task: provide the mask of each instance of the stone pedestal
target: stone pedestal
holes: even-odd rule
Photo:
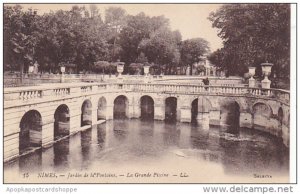
[[[263,89],[270,89],[271,81],[266,78],[265,79],[261,81],[261,85]]]
[[[249,76],[250,74],[249,83],[249,87],[253,87],[251,88],[255,87],[256,83],[256,81],[253,77],[255,74],[256,67],[249,67]]]
[[[63,72],[60,77],[60,82],[63,83],[65,82],[65,74]]]
[[[121,84],[122,82],[123,84],[123,77],[122,76],[118,76],[117,79],[117,83]],[[122,74],[121,73],[121,75],[122,75]]]
[[[144,69],[144,73],[145,77],[148,77],[149,76],[149,72],[150,66],[145,65],[143,68]]]
[[[256,81],[252,76],[249,80],[249,87],[254,88],[256,84]]]

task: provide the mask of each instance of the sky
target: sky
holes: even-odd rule
[[[212,52],[222,47],[222,41],[217,35],[217,29],[213,28],[211,22],[207,18],[210,12],[217,10],[221,5],[219,4],[96,4],[100,11],[102,18],[104,17],[104,12],[108,7],[113,6],[121,7],[126,10],[127,13],[131,15],[135,15],[143,11],[147,15],[152,16],[156,16],[163,15],[170,20],[170,26],[172,30],[178,30],[181,32],[183,40],[193,38],[198,38],[198,37],[206,39],[210,43],[210,47]],[[46,13],[50,12],[50,10],[55,11],[61,9],[66,10],[70,10],[74,4],[21,4],[25,9],[29,8],[38,9],[39,14]],[[83,5],[87,8],[89,8],[89,4],[80,4]]]

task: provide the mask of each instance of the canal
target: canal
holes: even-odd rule
[[[280,139],[258,130],[241,128],[236,129],[215,127],[210,126],[210,130],[204,130],[199,126],[186,123],[168,123],[161,121],[145,121],[137,119],[126,120],[120,119],[116,120],[110,120],[57,142],[50,148],[39,150],[21,157],[11,162],[4,164],[4,173],[5,183],[15,182],[70,183],[74,182],[85,183],[113,183],[130,182],[155,183],[159,182],[164,183],[172,182],[177,183],[220,183],[241,182],[245,183],[254,182],[258,183],[267,182],[289,182],[289,152]],[[55,173],[55,177],[45,177],[43,173]],[[84,178],[83,172],[89,172],[89,178]]]

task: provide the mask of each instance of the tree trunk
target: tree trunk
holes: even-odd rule
[[[22,62],[20,66],[20,82],[21,86],[23,83],[23,79],[24,67],[24,63]]]
[[[193,70],[192,72],[193,68],[193,65],[191,63],[190,68],[190,75],[192,75],[192,74]]]
[[[115,48],[116,40],[116,36],[114,39],[113,46],[112,57],[111,62],[114,62],[115,54]]]

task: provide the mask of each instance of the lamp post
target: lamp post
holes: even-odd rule
[[[255,87],[256,80],[252,77],[255,75],[255,71],[256,67],[250,67],[248,68],[249,70],[249,76],[250,74],[249,83],[249,87]]]
[[[273,64],[271,63],[263,63],[261,64],[262,68],[262,73],[263,71],[264,78],[261,82],[262,88],[267,89],[269,89],[271,84],[271,82],[268,78],[268,77],[271,73],[271,71]]]

